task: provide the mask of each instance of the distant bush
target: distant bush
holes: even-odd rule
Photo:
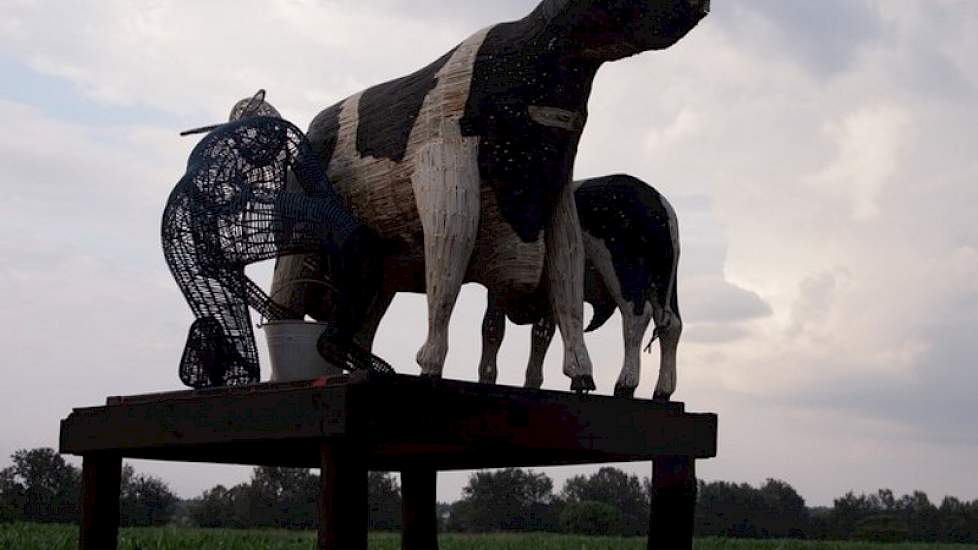
[[[65,461],[63,457],[52,448],[37,448],[29,450],[18,450],[11,457],[13,464],[0,472],[0,521],[25,521],[45,523],[69,523],[78,521],[81,486],[81,471]],[[120,523],[125,526],[154,526],[167,524],[173,517],[178,499],[164,482],[154,477],[135,473],[131,466],[125,464],[121,473],[120,494]]]
[[[888,515],[879,515],[869,517],[861,520],[856,524],[852,538],[854,540],[874,542],[902,542],[910,539],[910,532],[906,525],[896,517]]]
[[[229,488],[219,485],[205,491],[198,497],[187,503],[187,513],[190,524],[201,527],[245,528],[264,527],[276,527],[288,529],[312,529],[318,525],[318,501],[320,489],[319,476],[308,469],[297,468],[263,467],[254,468],[251,481]],[[372,530],[388,530],[399,529],[401,524],[401,498],[399,485],[393,475],[383,472],[370,472],[368,476],[368,528]]]
[[[566,504],[560,515],[560,525],[565,533],[605,536],[620,533],[624,519],[623,514],[616,508],[606,503],[593,501],[574,501]]]

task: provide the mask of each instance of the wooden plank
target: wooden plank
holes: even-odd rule
[[[62,421],[61,452],[80,454],[93,451],[156,448],[248,441],[271,441],[296,438],[313,438],[343,433],[345,391],[343,386],[305,389],[291,389],[273,392],[228,394],[194,398],[166,400],[80,409],[75,409],[69,417]]]
[[[471,468],[571,464],[645,460],[664,455],[682,455],[700,458],[716,456],[717,417],[712,414],[685,414],[683,404],[587,395],[401,376],[352,375],[318,384],[257,389],[161,394],[129,400],[117,397],[111,406],[77,409],[62,422],[61,452],[79,454],[108,450],[133,458],[312,467],[319,466],[319,440],[334,437],[352,437],[362,441],[371,468],[396,471],[416,465],[442,470]]]
[[[111,454],[90,454],[83,457],[82,478],[81,513],[79,544],[79,550],[116,550],[118,541],[120,487],[122,463],[122,456]]]
[[[191,400],[209,397],[263,393],[295,389],[313,388],[347,383],[349,378],[347,375],[339,376],[320,377],[315,379],[281,382],[266,382],[262,383],[220,387],[192,390],[186,390],[129,395],[125,396],[110,396],[106,398],[106,406],[130,405],[140,403],[149,403],[179,400]]]
[[[647,546],[649,550],[692,550],[697,484],[695,476],[694,460],[688,457],[658,457],[653,463],[652,491],[650,513],[650,526]]]
[[[437,471],[431,468],[417,467],[401,471],[402,503],[402,550],[438,550],[436,495]]]
[[[335,442],[321,447],[321,481],[320,508],[318,535],[318,549],[323,550],[367,550],[367,469],[361,453],[355,444],[346,442]]]
[[[428,452],[438,448],[467,448],[479,455],[497,449],[596,451],[641,459],[657,454],[682,454],[703,458],[716,455],[716,415],[686,415],[681,404],[600,396],[578,395],[566,392],[531,390],[446,381],[432,381],[407,385],[391,381],[350,388],[348,434],[359,435],[387,448],[393,453]]]

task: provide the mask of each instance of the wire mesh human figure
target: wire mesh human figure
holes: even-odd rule
[[[249,305],[268,319],[302,318],[274,301],[244,273],[248,264],[291,254],[319,253],[319,260],[330,265],[333,310],[329,325],[318,342],[319,353],[341,368],[391,371],[388,364],[353,345],[353,334],[359,329],[381,274],[376,256],[377,238],[336,196],[317,158],[300,130],[285,120],[264,99],[264,90],[234,106],[228,123],[183,133],[209,132],[190,154],[187,170],[170,195],[162,219],[162,244],[166,261],[195,316],[180,363],[179,373],[182,383],[195,388],[259,382],[259,364],[249,310]]]

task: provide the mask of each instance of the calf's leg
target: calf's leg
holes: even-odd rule
[[[505,332],[505,315],[497,304],[496,297],[490,292],[487,297],[487,306],[482,325],[482,353],[479,366],[479,382],[494,384],[497,378],[497,357]]]
[[[624,344],[624,351],[623,366],[615,386],[614,395],[622,397],[633,397],[640,380],[640,365],[642,338],[652,318],[652,308],[650,304],[646,304],[641,314],[635,314],[632,305],[626,302],[619,309],[622,315],[622,325]]]
[[[660,365],[658,379],[653,394],[654,399],[667,401],[675,391],[677,382],[676,364],[678,344],[682,330],[682,321],[677,311],[670,307],[664,309],[657,316],[656,331],[659,335],[660,355]]]
[[[553,318],[549,316],[545,316],[533,324],[531,336],[531,352],[527,367],[524,387],[538,389],[542,386],[543,376],[542,372],[544,360],[548,349],[555,332],[555,326]]]

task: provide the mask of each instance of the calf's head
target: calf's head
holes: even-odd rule
[[[550,26],[565,37],[567,42],[580,57],[597,61],[611,61],[649,50],[662,49],[670,46],[682,38],[704,17],[709,13],[710,0],[543,0],[538,9],[549,21]]]

